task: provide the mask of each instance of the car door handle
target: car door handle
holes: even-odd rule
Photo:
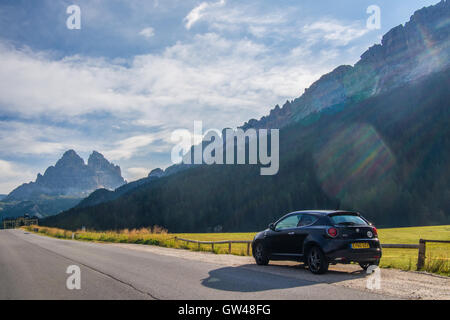
[[[294,232],[289,232],[288,235],[294,235],[296,233]]]

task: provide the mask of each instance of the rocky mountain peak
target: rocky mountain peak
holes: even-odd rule
[[[56,163],[55,166],[48,167],[43,176],[38,173],[36,181],[21,185],[10,193],[7,198],[10,200],[28,200],[38,198],[42,196],[68,196],[83,197],[95,190],[99,188],[114,189],[126,183],[122,176],[120,167],[109,162],[101,153],[94,151],[90,156],[86,165],[84,161],[74,150],[68,150],[63,155]]]
[[[92,168],[97,170],[106,169],[113,169],[113,171],[116,167],[111,163],[100,153],[96,151],[93,151],[91,155],[89,156],[88,161],[88,166]]]
[[[360,60],[353,66],[343,65],[324,75],[305,90],[304,94],[281,108],[275,107],[268,116],[264,116],[259,120],[252,119],[244,124],[243,128],[280,128],[290,123],[298,121],[313,113],[318,112],[324,109],[346,104],[350,101],[357,102],[367,98],[399,87],[405,84],[419,79],[430,74],[444,70],[450,66],[450,22],[450,1],[442,0],[438,4],[420,9],[412,15],[409,22],[393,28],[382,37],[381,44],[376,44],[363,53]]]
[[[90,156],[89,155],[88,162],[88,167],[95,171],[97,175],[101,175],[105,173],[110,173],[114,176],[108,175],[107,181],[103,182],[107,184],[105,185],[111,184],[115,185],[116,184],[123,184],[125,181],[121,177],[121,170],[119,166],[115,165],[107,160],[102,154],[94,150]]]
[[[98,163],[109,163],[102,154],[94,150],[91,154],[88,159],[88,165],[94,165]]]
[[[450,1],[444,0],[433,6],[425,7],[417,11],[411,16],[410,21],[402,25],[396,26],[386,33],[382,38],[381,44],[374,45],[363,54],[358,64],[372,64],[381,65],[386,63],[399,62],[403,59],[412,60],[418,55],[433,46],[434,54],[446,53],[444,51],[448,50],[448,39],[450,32],[450,28],[448,22],[448,17],[450,14]],[[433,52],[424,52],[425,56]],[[446,56],[448,57],[448,51]]]
[[[85,165],[84,161],[73,149],[66,151],[61,158],[62,159],[59,159],[55,165],[55,167],[81,167]]]

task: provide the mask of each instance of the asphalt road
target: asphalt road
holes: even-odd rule
[[[239,267],[228,267],[216,264],[118,247],[114,245],[62,240],[31,234],[21,230],[0,230],[0,299],[227,299],[383,299],[387,297],[378,294],[342,287],[328,283],[323,283],[310,281],[264,272],[264,267],[257,271]],[[67,277],[71,276],[65,272],[70,265],[78,265],[81,270],[81,290],[69,290],[66,286]]]

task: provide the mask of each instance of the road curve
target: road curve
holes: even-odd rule
[[[327,283],[321,283],[265,272],[263,268],[257,271],[238,267],[229,267],[212,263],[130,249],[113,245],[56,239],[37,235],[20,230],[0,230],[0,299],[228,299],[378,299],[385,299],[389,297],[373,293],[342,287]],[[68,290],[65,282],[69,276],[66,272],[69,265],[78,265],[81,270],[81,290]]]

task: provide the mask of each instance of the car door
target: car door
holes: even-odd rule
[[[291,254],[304,254],[303,249],[303,245],[306,238],[310,232],[310,226],[314,224],[318,219],[315,215],[303,214],[299,220],[297,228],[295,228],[294,233],[291,237],[292,238],[291,243],[290,250],[291,248]]]
[[[289,255],[293,252],[293,244],[292,240],[295,240],[292,238],[295,234],[295,230],[301,217],[301,214],[293,214],[281,220],[275,225],[274,230],[270,232],[269,239],[269,243],[270,250],[272,255],[276,256]]]

